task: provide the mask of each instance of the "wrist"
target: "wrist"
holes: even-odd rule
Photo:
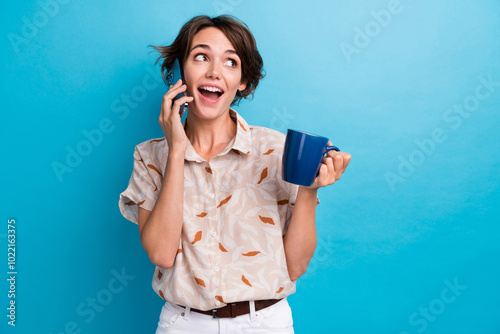
[[[312,188],[303,186],[299,186],[297,197],[301,197],[312,198],[316,199],[317,197],[318,188]]]
[[[182,160],[183,162],[185,155],[185,150],[183,150],[179,148],[175,149],[176,148],[172,148],[168,153],[168,158],[166,159],[171,161],[174,160]]]

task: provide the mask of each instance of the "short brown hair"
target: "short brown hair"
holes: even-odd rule
[[[238,91],[231,105],[238,104],[241,99],[252,96],[260,80],[264,77],[263,68],[263,61],[258,51],[254,37],[246,24],[234,17],[229,15],[222,15],[211,18],[205,15],[202,15],[194,17],[184,24],[175,40],[171,45],[165,46],[151,46],[161,54],[155,63],[156,65],[162,58],[161,69],[161,73],[164,78],[169,69],[171,68],[176,58],[178,58],[182,68],[184,62],[188,55],[190,46],[192,42],[194,35],[204,28],[214,27],[222,31],[235,48],[235,50],[241,61],[242,82],[246,83],[246,88],[242,91]]]

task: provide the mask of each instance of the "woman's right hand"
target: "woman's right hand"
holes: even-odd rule
[[[175,85],[171,87],[163,97],[160,116],[159,117],[159,122],[168,144],[170,152],[177,150],[182,153],[184,153],[187,147],[187,137],[184,130],[179,113],[180,107],[183,104],[187,102],[191,102],[194,98],[190,96],[184,96],[173,102],[172,101],[178,94],[184,92],[187,88],[180,79]]]

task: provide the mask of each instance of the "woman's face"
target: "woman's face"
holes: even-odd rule
[[[223,32],[217,28],[209,27],[198,32],[194,37],[187,58],[184,63],[184,75],[187,87],[187,95],[195,97],[193,101],[189,103],[189,112],[195,113],[199,117],[205,119],[213,119],[222,115],[227,112],[236,94],[237,90],[245,90],[246,84],[241,82],[241,62],[232,44],[227,38]]]

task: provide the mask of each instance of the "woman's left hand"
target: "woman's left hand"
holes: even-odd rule
[[[334,184],[335,182],[339,180],[349,164],[352,156],[348,153],[332,150],[328,152],[326,157],[324,158],[319,171],[319,175],[314,179],[313,184],[309,188],[313,189],[317,189],[323,187]],[[328,146],[333,145],[329,141]]]

